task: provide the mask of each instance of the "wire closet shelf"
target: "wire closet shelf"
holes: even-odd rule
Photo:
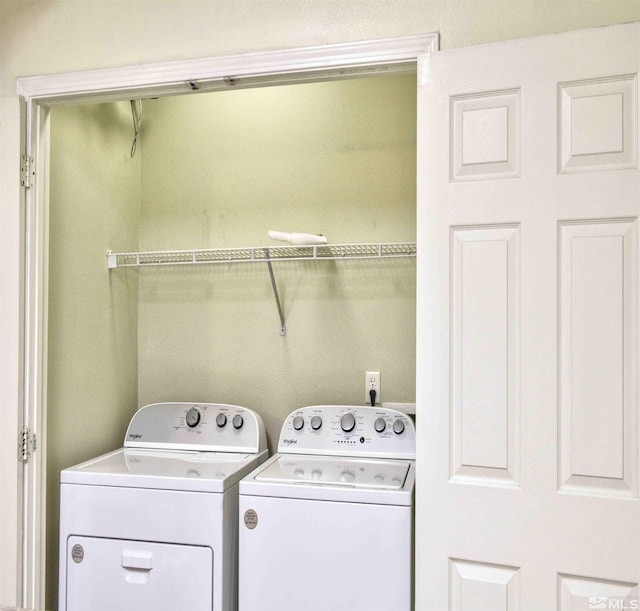
[[[182,250],[116,253],[107,251],[108,265],[109,269],[124,267],[139,267],[177,265],[240,263],[288,261],[368,259],[416,257],[416,242],[403,242],[399,243],[389,243],[326,245],[259,247]]]

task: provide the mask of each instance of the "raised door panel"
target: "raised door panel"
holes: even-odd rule
[[[559,574],[558,579],[558,597],[559,603],[558,607],[560,611],[605,610],[617,609],[626,610],[640,609],[640,591],[637,584],[580,576]]]
[[[520,160],[520,92],[516,90],[473,94],[453,97],[451,101],[451,177],[453,181],[464,181],[514,177],[519,174]]]
[[[450,598],[451,602],[450,607],[451,611],[516,611],[520,608],[519,573],[518,568],[456,559],[450,559],[450,581],[451,589]]]
[[[637,76],[633,74],[585,81],[559,83],[559,172],[564,173],[633,168],[637,166]]]
[[[517,485],[519,447],[518,360],[519,228],[515,226],[453,228],[451,235],[452,379],[451,450],[452,480],[462,483],[480,483],[498,485]]]
[[[559,227],[560,345],[560,432],[559,487],[566,492],[630,496],[638,495],[637,457],[638,453],[638,402],[634,373],[637,367],[637,337],[638,323],[637,282],[638,275],[637,220],[623,219],[615,221],[601,221],[561,223]]]

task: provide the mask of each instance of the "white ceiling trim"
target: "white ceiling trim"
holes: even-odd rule
[[[87,97],[94,100],[125,99],[183,93],[194,90],[207,90],[240,86],[269,85],[300,80],[319,80],[327,78],[336,78],[392,69],[414,63],[418,56],[436,51],[438,47],[438,33],[422,35],[251,53],[119,67],[113,68],[17,78],[17,93],[25,99],[47,104],[71,102],[79,98],[86,102]]]

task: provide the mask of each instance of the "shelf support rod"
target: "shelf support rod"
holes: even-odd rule
[[[273,291],[276,302],[277,307],[280,320],[280,328],[279,333],[282,337],[286,335],[286,328],[284,316],[278,292],[269,252],[269,248],[264,248],[264,250]]]

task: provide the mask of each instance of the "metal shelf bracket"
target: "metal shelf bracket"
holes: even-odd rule
[[[268,247],[264,249],[272,287],[277,307],[280,320],[280,327],[279,334],[282,336],[286,336],[286,328],[283,310],[281,304],[277,288],[277,286],[274,274],[271,260]]]

